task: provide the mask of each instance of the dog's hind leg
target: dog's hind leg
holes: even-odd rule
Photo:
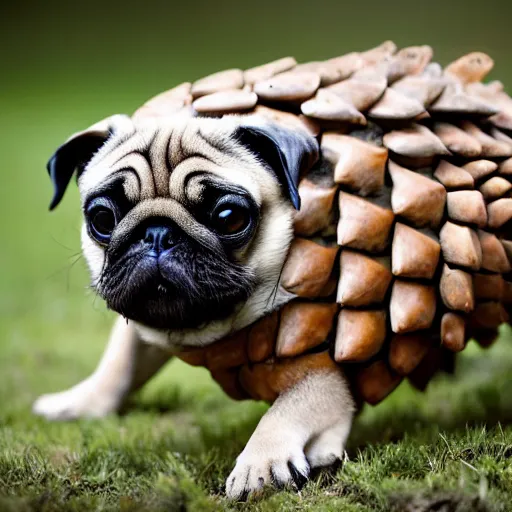
[[[109,342],[98,366],[92,375],[73,387],[65,391],[57,393],[44,395],[38,398],[33,406],[33,412],[52,420],[68,420],[84,417],[102,417],[108,414],[119,410],[130,393],[139,388],[148,380],[168,361],[172,354],[157,346],[147,344],[142,341],[135,331],[133,324],[119,317],[114,325]]]

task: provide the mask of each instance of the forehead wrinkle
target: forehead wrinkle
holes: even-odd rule
[[[209,123],[205,125],[198,125],[194,126],[195,130],[190,136],[184,138],[182,145],[185,146],[187,154],[197,154],[212,161],[218,165],[227,167],[236,162],[245,161],[249,164],[253,161],[245,159],[245,153],[231,137],[232,133],[227,131],[221,126],[216,126]],[[210,128],[205,133],[204,128]]]
[[[243,161],[248,164],[252,164],[254,161],[251,154],[239,143],[233,137],[233,131],[226,132],[225,130],[210,130],[209,132],[205,133],[203,128],[199,127],[197,134],[206,144],[224,158],[231,158],[237,161]]]
[[[172,130],[168,128],[166,129],[162,129],[157,132],[149,148],[149,155],[155,186],[155,191],[156,195],[167,196],[169,192],[169,177],[171,170],[167,158],[167,150]]]
[[[134,169],[125,169],[119,173],[123,176],[123,180],[122,184],[125,196],[129,200],[133,202],[138,201],[140,197],[141,193],[141,185],[142,185],[140,177]]]
[[[145,139],[143,134],[134,130],[134,131],[127,135],[120,135],[121,141],[119,143],[119,138],[114,135],[111,139],[108,140],[97,155],[89,162],[89,166],[94,167],[101,165],[108,167],[113,167],[117,162],[121,158],[130,152],[136,150],[143,151],[145,144]]]
[[[173,169],[178,165],[183,158],[183,150],[181,142],[183,131],[184,133],[184,125],[180,124],[173,129],[170,135],[168,147],[168,157],[170,164]]]
[[[110,167],[103,165],[95,166],[89,169],[80,177],[79,184],[81,191],[86,192],[97,187],[113,174],[118,173],[124,169],[132,169],[138,175],[141,186],[139,193],[142,198],[154,196],[154,187],[152,174],[147,160],[139,153],[130,153],[120,158],[114,167]]]
[[[127,199],[134,202],[139,200],[140,194],[140,179],[134,169],[124,168],[110,174],[106,180],[102,180],[100,189],[101,191],[108,190],[117,183],[120,183],[125,195]],[[94,190],[94,187],[90,195],[84,189],[82,196],[82,206],[86,203],[89,197],[98,193],[98,189]]]
[[[138,176],[140,184],[140,199],[144,199],[154,197],[155,193],[155,186],[151,166],[145,157],[141,153],[133,152],[118,161],[118,166],[120,169],[127,168],[132,169]]]
[[[216,164],[210,160],[199,156],[193,156],[186,159],[179,163],[173,170],[169,178],[169,195],[179,201],[186,202],[185,187],[185,181],[188,175],[193,172],[198,171],[213,173],[216,166]]]
[[[178,149],[180,159],[175,158],[176,163],[169,178],[169,193],[178,200],[185,201],[185,181],[188,174],[195,171],[206,171],[218,176],[228,183],[234,181],[247,190],[254,191],[257,182],[261,181],[262,168],[258,161],[230,137],[232,132],[217,124],[213,124],[210,119],[201,121],[211,121],[202,125],[199,120],[190,120],[179,133],[173,133],[173,147]],[[206,134],[201,128],[206,127]],[[242,172],[236,172],[242,167]]]

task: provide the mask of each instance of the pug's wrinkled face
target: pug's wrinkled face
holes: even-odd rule
[[[135,122],[125,116],[115,116],[74,136],[55,153],[48,166],[55,188],[53,207],[59,202],[73,173],[77,169],[84,219],[82,234],[83,251],[90,268],[93,287],[111,309],[129,319],[156,330],[204,329],[216,322],[236,323],[235,317],[242,315],[246,324],[260,317],[272,302],[292,235],[293,208],[298,206],[297,180],[301,169],[313,165],[318,151],[316,141],[304,133],[298,133],[257,121],[248,124],[240,118],[229,117],[221,119],[192,118],[171,120],[143,120]]]

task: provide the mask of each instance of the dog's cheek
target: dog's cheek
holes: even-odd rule
[[[89,269],[92,284],[95,285],[99,280],[103,266],[104,266],[105,256],[104,250],[95,243],[90,237],[85,223],[83,223],[81,230],[81,242],[83,254]]]
[[[293,238],[293,217],[294,211],[289,204],[281,200],[268,205],[265,213],[261,219],[258,232],[247,256],[247,266],[253,270],[260,280],[269,283],[273,286],[279,280],[282,268],[284,264],[290,244]]]

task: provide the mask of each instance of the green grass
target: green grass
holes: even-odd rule
[[[347,461],[336,470],[320,472],[299,494],[292,491],[269,492],[263,497],[245,504],[229,504],[223,497],[222,486],[232,464],[266,407],[259,403],[236,403],[224,396],[204,371],[190,368],[175,361],[140,393],[123,416],[97,421],[80,421],[68,424],[48,423],[29,414],[30,401],[40,392],[60,388],[84,376],[99,343],[76,345],[72,355],[51,345],[40,346],[36,354],[24,355],[22,340],[1,359],[0,371],[10,385],[0,391],[0,510],[262,510],[479,510],[508,510],[512,497],[512,428],[504,425],[512,416],[510,370],[510,331],[495,347],[485,352],[473,345],[461,359],[457,377],[439,377],[424,396],[404,385],[384,403],[375,408],[369,408],[359,417],[350,440]],[[435,508],[445,501],[453,508]]]
[[[301,59],[329,57],[347,50],[367,48],[391,36],[401,45],[430,43],[443,63],[475,48],[491,52],[498,65],[492,76],[510,84],[512,79],[506,37],[512,4],[505,2],[496,9],[469,2],[432,0],[419,6],[400,1],[394,11],[391,4],[370,0],[363,2],[331,2],[317,8],[299,1],[292,10],[287,2],[246,3],[246,13],[211,2],[193,5],[162,2],[152,9],[144,5],[116,7],[102,1],[82,6],[38,2],[29,9],[14,4],[2,19],[2,84],[0,108],[2,122],[0,182],[0,511],[113,510],[252,510],[441,511],[512,510],[512,332],[504,328],[499,342],[486,352],[473,343],[460,358],[455,377],[440,376],[423,395],[404,385],[378,408],[367,408],[357,420],[348,446],[348,460],[339,468],[317,474],[299,494],[286,489],[243,504],[227,503],[221,490],[235,460],[266,408],[265,404],[229,401],[204,371],[173,361],[136,397],[124,416],[62,424],[46,422],[30,413],[31,404],[39,394],[64,389],[90,374],[100,356],[113,318],[87,289],[87,276],[79,252],[79,216],[76,190],[72,189],[54,214],[46,211],[52,191],[43,166],[57,145],[73,132],[115,112],[131,112],[149,96],[182,81],[230,66],[249,66],[290,53]]]

